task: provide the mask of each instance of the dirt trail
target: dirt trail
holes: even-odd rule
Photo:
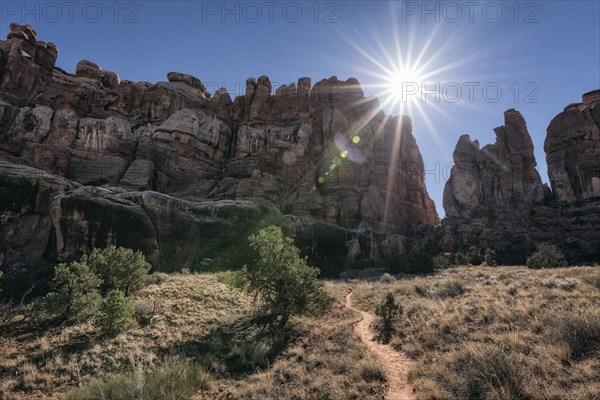
[[[388,385],[385,395],[385,400],[414,400],[413,391],[407,380],[407,374],[409,363],[408,357],[394,350],[391,346],[380,343],[375,340],[375,334],[371,327],[376,321],[376,316],[370,313],[355,308],[352,304],[352,291],[346,297],[346,307],[355,312],[361,314],[362,318],[355,327],[356,332],[369,349],[378,356],[386,373]]]

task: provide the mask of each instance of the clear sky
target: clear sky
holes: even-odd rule
[[[448,176],[454,147],[459,136],[466,133],[483,145],[495,141],[493,128],[503,124],[503,110],[516,107],[524,116],[534,143],[538,167],[544,181],[548,182],[543,144],[548,124],[567,104],[580,101],[584,92],[600,88],[600,1],[458,1],[454,2],[418,1],[151,1],[1,1],[0,5],[0,36],[5,37],[10,22],[30,23],[38,30],[38,39],[57,43],[59,50],[58,66],[72,73],[79,59],[89,59],[131,81],[164,81],[169,70],[188,73],[200,78],[211,91],[223,85],[233,94],[243,94],[246,78],[267,75],[274,85],[295,82],[302,76],[311,77],[313,82],[334,75],[341,79],[357,77],[367,95],[379,95],[388,113],[412,115],[415,136],[425,161],[427,187],[442,217],[442,189]]]

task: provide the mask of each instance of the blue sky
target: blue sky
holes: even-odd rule
[[[442,189],[448,174],[453,150],[459,136],[468,133],[483,145],[495,141],[493,128],[503,124],[503,110],[515,107],[524,115],[534,142],[538,168],[543,180],[548,182],[543,144],[549,121],[568,104],[580,101],[584,92],[600,88],[600,1],[590,1],[425,2],[399,1],[258,1],[254,2],[190,1],[122,1],[28,2],[3,0],[0,4],[0,37],[6,37],[9,22],[31,23],[38,32],[38,39],[55,42],[59,49],[58,66],[72,73],[79,59],[88,59],[132,81],[164,81],[169,70],[197,75],[212,91],[223,85],[233,94],[242,94],[246,78],[267,75],[275,85],[294,82],[301,76],[310,76],[313,82],[334,75],[341,79],[357,77],[367,95],[381,95],[382,103],[390,98],[389,70],[401,80],[415,70],[421,72],[409,79],[441,93],[438,100],[432,92],[410,94],[408,86],[398,85],[394,93],[400,95],[404,89],[404,100],[386,106],[387,113],[412,115],[415,136],[425,161],[427,187],[442,217]]]

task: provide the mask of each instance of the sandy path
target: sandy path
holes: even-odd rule
[[[407,375],[408,367],[410,362],[406,356],[394,350],[391,346],[380,343],[375,340],[375,334],[371,327],[376,321],[376,316],[370,313],[355,308],[352,304],[352,291],[346,297],[346,307],[355,312],[361,314],[362,318],[355,327],[356,332],[369,349],[378,356],[386,373],[388,385],[385,395],[385,400],[414,400],[413,391],[407,380]]]

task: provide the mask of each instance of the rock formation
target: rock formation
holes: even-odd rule
[[[577,200],[583,200],[600,196],[600,90],[584,94],[582,103],[569,105],[556,117],[550,123],[544,146],[547,157],[548,171],[554,193],[558,202],[565,203],[571,203]]]
[[[167,83],[129,82],[87,60],[78,63],[74,75],[55,67],[57,46],[38,41],[31,26],[12,24],[8,40],[0,44],[0,187],[2,194],[0,240],[8,269],[43,272],[55,261],[71,259],[93,247],[114,243],[143,250],[159,269],[183,268],[207,268],[220,262],[237,262],[229,257],[243,242],[247,233],[271,221],[278,221],[294,234],[303,251],[319,264],[338,269],[358,258],[377,259],[403,251],[408,233],[419,225],[436,223],[438,217],[424,185],[424,168],[409,119],[385,116],[375,98],[365,98],[356,79],[342,80],[332,77],[312,85],[309,77],[273,90],[268,76],[247,79],[245,95],[232,99],[224,88],[211,95],[197,77],[170,71]]]
[[[284,226],[305,254],[329,276],[358,260],[394,258],[408,251],[460,251],[472,246],[496,248],[502,262],[522,262],[540,241],[558,244],[572,260],[599,259],[600,241],[600,90],[583,95],[583,103],[570,105],[550,123],[545,144],[551,188],[541,182],[524,118],[517,110],[506,110],[504,125],[496,129],[496,143],[484,147],[462,135],[453,154],[455,163],[444,191],[445,219],[439,227],[435,208],[425,189],[423,161],[412,133],[411,118],[385,116],[375,98],[365,96],[354,78],[343,81],[331,76],[312,85],[309,77],[274,89],[267,76],[247,79],[245,94],[232,99],[224,87],[211,94],[197,77],[169,71],[167,83],[130,82],[86,59],[78,63],[74,75],[55,67],[58,51],[55,45],[37,40],[34,28],[13,23],[7,40],[0,43],[0,250],[15,293],[34,282],[45,280],[54,262],[73,259],[86,251],[113,243],[142,250],[158,270],[203,269],[241,266],[247,259],[245,248],[247,235],[272,222]]]
[[[447,214],[438,237],[442,250],[451,251],[463,250],[471,246],[496,248],[504,262],[522,263],[534,249],[537,243],[548,242],[559,246],[573,261],[598,260],[600,256],[600,90],[584,94],[582,103],[569,105],[549,124],[545,145],[551,188],[542,184],[533,154],[533,146],[522,115],[513,109],[505,111],[505,125],[495,129],[497,137],[496,143],[479,150],[479,144],[465,135],[460,138],[454,152],[454,165],[444,191],[444,208]]]
[[[461,136],[453,153],[454,165],[444,191],[444,206],[447,216],[468,218],[476,216],[492,208],[513,205],[533,204],[540,203],[544,197],[544,189],[540,176],[537,171],[532,142],[522,115],[512,108],[504,113],[505,125],[494,129],[497,136],[495,144],[488,145],[480,150],[478,141],[471,141],[468,135]]]

